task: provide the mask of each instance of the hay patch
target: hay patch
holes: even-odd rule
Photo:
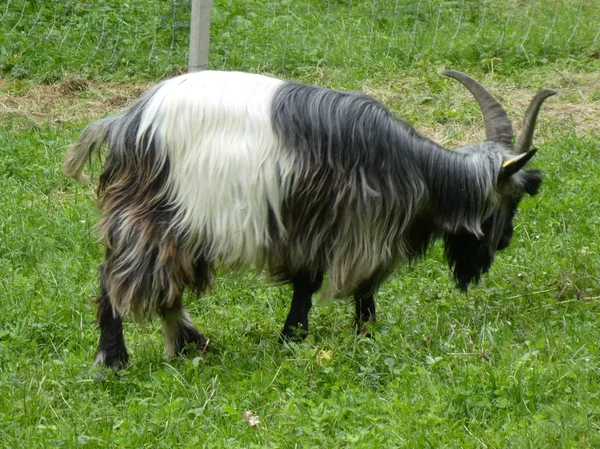
[[[60,124],[87,122],[103,116],[120,112],[154,84],[152,83],[123,84],[89,81],[84,79],[72,78],[55,85],[46,85],[12,80],[0,79],[0,117],[19,116],[37,125],[44,123]],[[404,117],[423,134],[442,145],[453,146],[485,140],[483,121],[468,91],[457,84],[456,88],[436,86],[434,93],[425,78],[410,76],[378,82],[365,82],[362,89],[388,106],[400,117]],[[529,83],[558,90],[559,96],[548,99],[540,115],[536,141],[539,142],[567,129],[578,134],[600,133],[600,77],[593,73],[565,73],[547,70]],[[501,82],[489,75],[480,80],[505,107],[514,124],[515,132],[520,133],[522,119],[530,100],[539,88],[525,88]]]

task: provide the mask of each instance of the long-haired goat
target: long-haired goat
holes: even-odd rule
[[[444,240],[446,257],[459,286],[464,289],[489,269],[496,251],[508,246],[513,230],[512,221],[523,194],[535,195],[541,183],[539,172],[521,170],[537,150],[530,150],[536,119],[544,99],[556,93],[545,88],[534,97],[526,114],[522,133],[515,149],[512,126],[503,107],[478,83],[460,72],[443,72],[469,88],[483,111],[488,141],[448,151],[396,119],[385,107],[368,96],[304,85],[255,74],[208,71],[179,76],[158,84],[124,112],[90,124],[66,155],[64,167],[67,175],[85,183],[82,168],[93,152],[106,143],[109,151],[98,185],[99,205],[103,213],[98,228],[107,249],[101,270],[97,317],[101,332],[96,362],[119,370],[128,360],[122,333],[121,315],[130,313],[138,320],[158,315],[162,321],[167,356],[175,355],[191,342],[204,349],[208,341],[195,329],[182,302],[184,288],[191,287],[201,294],[212,282],[215,264],[238,268],[264,268],[276,279],[293,284],[293,301],[281,335],[286,339],[307,331],[313,293],[320,289],[325,272],[329,275],[328,296],[354,297],[357,324],[375,320],[374,292],[398,264],[422,256],[433,239]]]

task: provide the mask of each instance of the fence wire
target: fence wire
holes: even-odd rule
[[[600,49],[600,2],[593,0],[510,0],[502,2],[485,0],[213,0],[211,18],[210,67],[215,68],[295,74],[321,67],[343,68],[348,67],[360,68],[364,73],[409,65],[422,60],[456,63],[506,61],[522,63],[568,56],[589,56]],[[52,0],[5,0],[4,8],[0,6],[0,74],[14,77],[40,77],[49,81],[70,74],[93,77],[161,77],[186,68],[189,40],[190,0],[106,0],[102,1]]]

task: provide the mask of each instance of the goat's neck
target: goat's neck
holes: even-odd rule
[[[416,158],[427,189],[427,211],[432,214],[437,227],[444,232],[455,232],[462,228],[479,235],[484,204],[492,192],[494,177],[490,156],[486,153],[464,153],[448,150],[421,136],[414,136]]]

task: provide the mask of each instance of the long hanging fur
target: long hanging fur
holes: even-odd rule
[[[462,229],[479,235],[482,216],[480,205],[489,202],[489,197],[494,195],[494,180],[501,161],[489,161],[490,155],[477,152],[470,154],[449,152],[421,136],[411,127],[398,121],[379,103],[364,95],[338,92],[327,89],[288,83],[279,89],[272,106],[275,131],[289,153],[289,165],[282,168],[282,179],[284,227],[288,233],[282,249],[274,252],[274,257],[284,254],[289,258],[279,262],[283,273],[296,271],[309,266],[330,273],[330,295],[347,296],[363,281],[377,272],[388,274],[400,261],[409,259],[421,253],[427,244],[418,240],[412,227],[420,217],[428,216],[435,224],[435,229],[453,231]],[[419,237],[428,241],[433,235],[433,228],[428,235]],[[272,269],[279,264],[271,262]]]
[[[348,296],[368,278],[385,279],[398,263],[421,256],[435,237],[446,236],[447,257],[461,288],[489,269],[492,257],[471,243],[494,245],[506,226],[496,209],[506,207],[497,186],[505,151],[490,142],[452,152],[419,135],[414,129],[393,117],[381,104],[367,96],[302,85],[258,75],[209,71],[184,75],[159,84],[124,113],[90,124],[70,149],[65,160],[65,172],[76,179],[85,181],[82,168],[92,152],[107,143],[108,155],[97,190],[103,215],[98,228],[108,250],[104,271],[113,308],[141,319],[176,304],[188,284],[203,292],[211,282],[215,263],[243,269],[264,266],[275,277],[285,281],[305,269],[330,273],[328,296]],[[511,183],[510,203],[523,194],[521,186],[540,183],[522,172]],[[478,254],[474,263],[469,257],[471,250]]]

